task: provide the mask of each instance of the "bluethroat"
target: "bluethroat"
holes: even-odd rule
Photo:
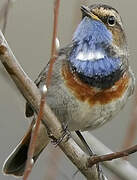
[[[121,18],[117,10],[107,5],[98,4],[87,7],[85,6],[81,6],[82,15],[82,19],[73,36],[71,43],[67,46],[59,50],[59,56],[54,65],[51,83],[47,93],[47,97],[46,101],[60,121],[68,124],[69,131],[80,131],[91,130],[103,125],[105,123],[110,120],[122,109],[133,92],[134,88],[134,76],[128,62],[127,42]],[[31,131],[35,122],[35,117],[28,131],[17,147],[7,159],[5,162],[3,169],[4,173],[19,176],[23,175],[25,165],[27,157],[28,146],[30,141]],[[41,123],[36,145],[34,156],[34,160],[35,162],[39,155],[49,142],[49,140],[45,126]],[[42,88],[45,82],[46,75],[49,67],[47,65],[35,81],[38,88]],[[28,102],[26,105],[26,116],[31,118],[35,113],[33,108]]]

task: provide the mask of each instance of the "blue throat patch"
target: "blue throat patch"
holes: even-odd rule
[[[73,38],[73,42],[75,43],[74,47],[71,52],[69,58],[68,58],[70,63],[75,69],[76,72],[88,77],[99,76],[104,77],[102,76],[107,76],[116,71],[120,68],[121,64],[120,58],[114,58],[107,54],[109,54],[104,47],[107,47],[112,44],[112,34],[106,27],[102,22],[91,19],[88,17],[84,17],[80,24],[78,26],[74,34]],[[99,55],[96,54],[99,52]]]

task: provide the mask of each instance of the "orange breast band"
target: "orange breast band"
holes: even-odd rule
[[[64,79],[65,83],[65,85],[69,88],[76,98],[83,102],[87,101],[91,106],[92,106],[98,103],[99,104],[106,104],[121,97],[124,93],[128,86],[129,78],[126,72],[120,80],[116,82],[114,86],[108,89],[102,90],[98,89],[94,87],[90,87],[89,85],[82,82],[76,75],[76,74],[71,72],[68,65],[66,64],[65,63],[62,67],[62,75]]]

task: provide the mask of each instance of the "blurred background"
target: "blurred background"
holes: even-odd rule
[[[53,14],[53,0],[41,0],[37,1],[31,0],[17,0],[13,5],[9,13],[8,22],[5,36],[8,42],[24,70],[34,81],[38,74],[49,59],[50,55],[52,34]],[[61,0],[58,35],[61,45],[64,46],[70,42],[74,31],[81,18],[80,6],[81,4],[90,5],[96,3],[104,3],[112,6],[120,12],[123,20],[128,41],[130,56],[129,61],[133,69],[136,77],[137,61],[136,62],[137,51],[137,15],[136,10],[137,4],[136,0],[129,1],[117,0],[68,0]],[[27,120],[24,115],[24,109],[25,101],[17,90],[13,83],[10,79],[8,75],[4,70],[0,63],[0,172],[4,161],[12,151],[26,131],[28,124]],[[61,152],[58,147],[56,149],[51,143],[45,151],[44,151],[35,165],[29,178],[29,180],[72,180],[70,179],[82,180],[86,179],[78,172],[74,177],[74,174],[77,170],[62,152]],[[102,127],[93,131],[93,134],[107,146],[114,151],[120,150],[123,144],[130,121],[134,105],[133,97],[115,119]],[[132,164],[137,167],[137,152],[136,154],[131,155],[129,159]],[[118,180],[118,178],[105,169],[108,179],[113,180]],[[4,176],[1,171],[0,176],[0,180],[14,180],[14,177]],[[0,6],[1,8],[5,0],[0,0]],[[137,145],[137,137],[134,141]]]

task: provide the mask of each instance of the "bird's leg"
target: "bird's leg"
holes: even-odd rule
[[[56,146],[54,147],[58,146],[63,139],[66,138],[66,142],[70,137],[70,131],[68,129],[68,124],[66,123],[62,123],[62,136],[58,139],[56,139],[48,128],[47,127],[47,131],[49,138],[53,139],[52,140],[51,143],[54,145]]]
[[[78,136],[79,137],[81,141],[84,145],[88,152],[90,156],[94,156],[95,155],[91,149],[90,148],[83,136],[80,131],[75,131]]]
[[[57,140],[55,146],[58,146],[61,141],[62,141],[65,137],[67,142],[70,137],[70,131],[68,129],[68,123],[64,122],[62,124],[62,137]]]
[[[96,156],[96,154],[94,154],[92,150],[90,148],[83,136],[80,131],[75,131],[78,136],[84,145],[87,150],[89,154],[89,155],[93,157],[94,156]],[[98,173],[98,179],[101,180],[105,180],[103,174],[102,168],[100,166],[98,162],[96,165]],[[73,175],[75,176],[76,175],[78,171],[75,171],[77,172]]]

